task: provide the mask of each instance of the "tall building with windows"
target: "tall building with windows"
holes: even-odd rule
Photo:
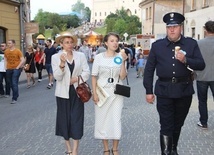
[[[141,2],[139,5],[142,11],[142,34],[150,34],[155,35],[156,40],[157,39],[165,37],[166,34],[165,29],[165,24],[162,20],[163,17],[165,13],[175,11],[173,12],[178,12],[184,15],[185,16],[184,27],[183,32],[185,36],[191,37],[197,40],[200,39],[204,38],[204,29],[203,27],[206,21],[210,20],[214,20],[213,12],[214,8],[214,0],[141,0]]]
[[[19,48],[23,51],[25,44],[25,40],[26,36],[24,27],[24,23],[27,22],[30,17],[27,9],[29,8],[30,4],[30,0],[0,0],[0,43],[2,42],[6,42],[10,39],[14,39],[16,41],[16,45],[18,49]]]
[[[103,23],[108,15],[111,13],[115,13],[117,11],[115,10],[120,10],[123,6],[125,10],[126,10],[129,15],[135,15],[139,17],[141,22],[141,10],[139,6],[139,3],[143,0],[92,0],[91,17],[91,23],[100,24],[98,23]]]
[[[185,0],[141,0],[141,2],[139,5],[142,10],[142,34],[150,34],[155,36],[155,40],[156,39],[162,38],[166,36],[165,26],[166,26],[162,19],[165,14],[169,12],[178,12],[182,14],[183,14],[183,1]]]
[[[214,0],[185,0],[185,5],[184,9],[186,21],[185,19],[185,27],[184,31],[185,35],[193,38],[197,40],[204,38],[204,29],[203,27],[205,23],[209,20],[214,20],[214,14],[213,16],[214,10]]]

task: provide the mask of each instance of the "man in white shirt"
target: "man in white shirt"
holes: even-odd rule
[[[2,42],[4,43],[1,43],[0,48],[1,49],[0,52],[0,98],[3,97],[9,97],[10,93],[10,86],[9,84],[6,80],[6,73],[4,61],[4,52],[6,49],[6,43]],[[3,80],[4,78],[5,84],[5,88],[4,90]]]

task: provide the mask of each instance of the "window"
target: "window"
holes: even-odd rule
[[[95,11],[95,16],[97,16],[97,13]]]
[[[148,8],[146,8],[146,19],[147,21],[149,17],[148,12]]]
[[[152,9],[153,8],[149,7],[149,19],[151,19],[152,15]]]
[[[196,8],[196,2],[195,1],[197,0],[191,0],[191,10],[195,10]]]
[[[100,11],[100,15],[101,17],[101,13]]]
[[[0,43],[5,42],[6,44],[6,30],[4,28],[0,27]]]
[[[192,29],[192,38],[195,38],[195,27],[190,28]]]
[[[105,15],[106,17],[106,13],[105,11]]]

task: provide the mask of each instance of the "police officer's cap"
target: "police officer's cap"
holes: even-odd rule
[[[163,18],[163,20],[166,24],[168,26],[174,26],[182,24],[182,23],[185,19],[185,18],[182,14],[175,12],[171,12],[166,14],[165,14]]]

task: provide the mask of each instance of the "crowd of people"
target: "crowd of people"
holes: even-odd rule
[[[136,48],[132,45],[122,44],[119,43],[120,39],[117,33],[109,33],[105,36],[102,44],[98,46],[93,46],[89,45],[84,40],[81,46],[77,46],[77,38],[67,31],[61,33],[52,44],[52,40],[46,40],[46,46],[39,45],[33,46],[28,46],[24,55],[19,49],[15,48],[15,41],[10,39],[7,43],[1,43],[0,62],[0,97],[7,97],[12,96],[12,100],[11,104],[15,104],[19,96],[18,84],[20,75],[24,67],[26,75],[27,89],[37,84],[33,73],[38,73],[38,82],[42,82],[42,70],[46,69],[48,76],[48,82],[47,89],[52,89],[55,80],[56,82],[55,94],[57,106],[56,123],[56,130],[55,134],[64,138],[66,147],[66,154],[71,155],[78,155],[79,140],[83,137],[84,119],[84,105],[75,91],[78,85],[78,79],[80,75],[86,83],[91,74],[93,95],[92,99],[95,104],[95,120],[94,137],[103,141],[103,155],[119,155],[119,143],[122,133],[121,115],[124,101],[123,96],[114,93],[116,83],[123,84],[122,80],[126,78],[129,68],[136,67],[136,78],[143,77],[143,82],[146,92],[146,98],[147,102],[152,104],[156,100],[160,123],[160,146],[162,155],[178,155],[177,148],[180,134],[191,105],[194,92],[193,85],[193,73],[197,73],[197,92],[199,104],[199,111],[200,117],[197,125],[203,129],[208,129],[208,118],[207,99],[209,86],[214,97],[214,76],[213,72],[214,64],[212,63],[214,56],[214,21],[210,21],[206,22],[204,28],[206,33],[206,37],[198,41],[182,35],[182,27],[185,17],[177,12],[169,12],[162,18],[166,25],[166,37],[158,40],[152,44],[149,55],[145,55],[141,48]],[[104,104],[100,108],[97,104],[99,101],[99,96],[97,92],[98,83],[109,95]],[[158,77],[154,89],[153,84],[155,70]],[[88,63],[93,63],[91,72]],[[112,139],[112,146],[108,143]],[[3,86],[3,78],[6,82]],[[27,70],[28,64],[30,66]]]

